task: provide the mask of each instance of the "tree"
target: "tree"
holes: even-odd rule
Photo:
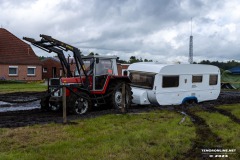
[[[120,64],[126,63],[124,64],[129,63],[127,61],[123,60],[122,60],[118,57],[117,58],[117,63],[122,63]]]
[[[90,52],[88,55],[89,56],[91,56],[98,55],[96,56],[100,55],[98,53]]]
[[[139,59],[134,56],[131,56],[129,62],[130,63],[143,62],[153,62],[153,60],[144,59],[144,61],[141,56]]]
[[[197,64],[208,64],[216,66],[224,70],[227,70],[237,66],[240,66],[240,62],[238,62],[234,60],[229,61],[225,62],[214,61],[210,62],[209,60],[203,60]],[[195,63],[196,65],[196,62]]]
[[[94,54],[94,52],[90,52],[88,56],[93,56]]]
[[[48,57],[41,56],[37,57],[41,60],[43,60]]]

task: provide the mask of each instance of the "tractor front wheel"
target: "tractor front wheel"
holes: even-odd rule
[[[40,104],[41,106],[41,110],[44,111],[48,111],[49,109],[49,98],[51,97],[43,97],[45,98],[41,98]]]
[[[68,108],[70,109],[70,113],[74,114],[79,115],[85,114],[87,111],[91,110],[92,103],[91,102],[90,98],[88,94],[81,92],[83,93],[78,93],[78,95],[76,95],[72,93],[68,100],[68,104],[69,104]]]

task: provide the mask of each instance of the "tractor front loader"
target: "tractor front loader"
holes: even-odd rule
[[[69,113],[79,114],[83,114],[90,110],[94,107],[102,106],[113,107],[117,109],[121,109],[123,97],[122,92],[122,87],[124,83],[126,92],[125,96],[125,105],[126,109],[131,106],[132,97],[132,93],[128,76],[119,76],[117,69],[116,56],[82,56],[81,51],[77,48],[53,38],[51,36],[40,34],[41,40],[37,41],[31,38],[23,37],[23,39],[29,42],[35,46],[40,48],[48,52],[56,52],[61,63],[65,77],[53,78],[50,79],[48,85],[48,93],[50,93],[57,89],[57,91],[53,93],[49,96],[41,100],[41,109],[46,110],[59,110],[62,106],[62,90],[61,86],[66,86],[67,109]],[[63,53],[68,51],[72,51],[75,62],[76,68],[74,71],[70,71],[70,67]]]

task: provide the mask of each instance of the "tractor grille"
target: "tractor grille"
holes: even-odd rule
[[[53,92],[53,91],[61,85],[61,82],[59,78],[52,78],[51,80],[50,78],[49,88],[51,93],[52,91],[53,93],[52,94],[53,97],[58,97],[62,96],[62,89],[57,90],[57,91]]]

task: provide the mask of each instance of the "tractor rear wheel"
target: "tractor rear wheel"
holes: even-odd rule
[[[113,92],[112,93],[110,96],[110,101],[111,107],[112,105],[115,109],[119,109],[118,110],[122,108],[122,102],[123,98],[122,91],[122,83],[116,83],[112,83],[109,88],[109,92],[107,93],[109,93]],[[125,107],[125,111],[127,111],[127,109],[131,106],[132,98],[132,93],[131,88],[129,84],[125,82],[122,82],[125,83],[125,93],[126,95],[125,100],[126,102]]]
[[[68,108],[70,111],[70,113],[78,115],[86,114],[85,113],[91,110],[92,106],[92,105],[89,95],[86,93],[81,92],[80,94],[78,91],[78,95],[76,95],[72,93],[68,100]]]

